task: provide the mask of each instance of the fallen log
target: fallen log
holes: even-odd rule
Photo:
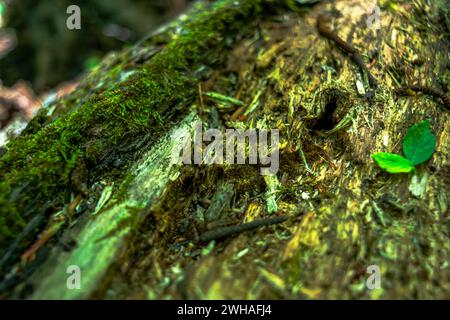
[[[396,89],[419,83],[447,96],[449,74],[448,59],[449,38],[443,16],[446,8],[423,1],[400,1],[380,7],[379,30],[368,26],[370,14],[365,0],[326,2],[301,7],[302,1],[221,1],[202,5],[130,49],[112,55],[71,94],[43,109],[20,137],[10,142],[0,161],[0,252],[1,292],[4,297],[45,298],[199,298],[448,298],[450,290],[448,201],[449,197],[449,115],[442,99],[423,95],[396,96]],[[169,160],[178,130],[192,129],[197,120],[207,127],[243,129],[278,129],[280,133],[280,169],[275,176],[261,176],[259,165],[174,165]],[[410,174],[391,174],[381,171],[370,156],[376,152],[401,152],[402,139],[411,126],[427,119],[436,138],[436,151],[429,162],[420,165]],[[237,225],[282,216],[290,217],[285,222],[240,233],[231,233],[206,245],[191,240],[190,233],[196,233],[215,197],[220,183],[232,184],[234,192],[223,212]],[[327,14],[327,29],[341,38],[338,43],[318,30],[317,18]],[[73,274],[67,272],[70,266],[79,267],[80,289],[71,289],[67,282]],[[372,289],[368,284],[371,269],[379,272],[380,286]],[[225,105],[211,91],[244,103]],[[52,235],[34,248],[39,234]],[[356,48],[342,53],[342,40]],[[358,51],[358,64],[348,57]],[[19,259],[27,251],[27,261]]]

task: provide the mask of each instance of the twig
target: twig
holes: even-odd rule
[[[214,230],[208,231],[200,235],[199,242],[207,242],[227,237],[228,236],[256,229],[265,226],[282,223],[288,220],[288,216],[278,216],[276,217],[262,219],[250,222],[237,225],[220,228]]]
[[[361,70],[362,73],[367,75],[369,83],[372,88],[377,88],[377,81],[370,72],[366,66],[362,57],[358,50],[350,44],[346,42],[342,39],[334,32],[328,28],[326,18],[324,15],[319,15],[317,19],[317,28],[320,34],[331,40],[336,43],[339,48],[349,55],[352,60],[356,63]]]
[[[440,91],[430,87],[418,85],[407,85],[399,88],[395,91],[397,95],[410,95],[410,91],[419,92],[432,96],[436,98],[441,99],[445,107],[450,110],[450,98],[444,93]]]

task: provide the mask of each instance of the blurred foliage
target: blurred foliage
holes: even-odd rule
[[[92,67],[92,62],[97,61],[104,53],[121,47],[125,44],[134,42],[148,33],[184,7],[187,1],[183,0],[117,0],[113,1],[95,0],[19,0],[9,0],[4,15],[4,27],[6,31],[14,34],[17,39],[17,46],[5,56],[0,59],[0,78],[6,86],[12,86],[16,81],[23,79],[30,82],[36,91],[41,91],[55,86],[65,80],[70,80],[79,74],[87,67]],[[73,4],[78,5],[81,10],[81,30],[67,30],[66,25],[66,20],[70,15],[66,13],[67,7]]]

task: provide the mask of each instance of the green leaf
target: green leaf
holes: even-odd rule
[[[436,138],[430,130],[429,121],[425,120],[418,124],[412,126],[408,131],[404,139],[403,144],[403,152],[408,160],[414,165],[416,165],[425,162],[430,159],[435,150]]]
[[[244,104],[243,102],[239,100],[232,97],[226,96],[216,92],[207,92],[203,94],[206,96],[207,96],[220,103],[223,103],[229,105],[234,105],[243,106]]]
[[[377,163],[380,167],[390,173],[406,173],[411,172],[414,168],[413,164],[407,159],[401,156],[396,154],[388,153],[380,152],[382,153],[377,153],[372,155],[372,157]]]

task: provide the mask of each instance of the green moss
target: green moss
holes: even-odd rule
[[[110,89],[92,96],[80,106],[62,115],[43,128],[35,128],[26,134],[10,142],[7,146],[8,152],[0,159],[0,254],[14,237],[36,213],[42,213],[44,204],[50,201],[62,204],[67,201],[70,194],[69,178],[76,155],[80,152],[84,153],[94,165],[90,174],[95,174],[95,163],[98,159],[99,151],[106,146],[112,150],[131,133],[137,136],[157,125],[161,125],[163,114],[195,96],[197,79],[193,74],[203,65],[211,64],[211,47],[217,48],[218,54],[224,50],[224,37],[242,30],[250,19],[254,19],[261,11],[261,4],[273,2],[261,0],[222,0],[210,5],[209,9],[199,10],[188,20],[180,23],[179,32],[173,35],[166,48],[157,54],[147,63],[125,81],[119,83]]]

